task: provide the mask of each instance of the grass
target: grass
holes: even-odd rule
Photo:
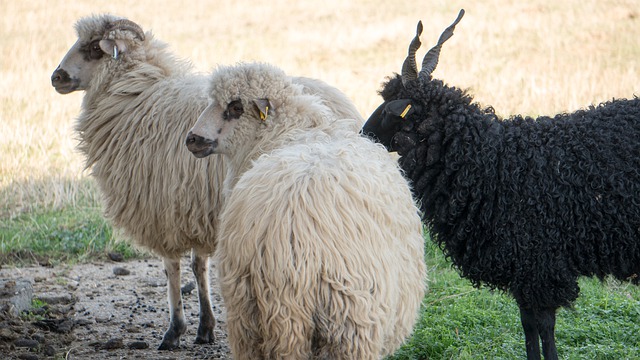
[[[390,360],[435,359],[513,359],[525,357],[524,334],[521,327],[518,307],[511,297],[501,292],[493,292],[485,288],[477,289],[473,287],[453,270],[436,245],[427,240],[427,259],[430,277],[429,291],[423,302],[420,318],[412,337]],[[571,309],[560,309],[557,314],[556,339],[561,359],[601,359],[640,359],[640,288],[610,280],[603,283],[595,279],[580,279],[581,295]]]
[[[75,148],[78,140],[72,129],[82,101],[82,93],[60,96],[50,87],[50,75],[75,39],[73,24],[77,18],[94,13],[109,12],[127,16],[166,41],[178,56],[190,59],[198,71],[206,72],[217,65],[254,60],[275,63],[291,74],[320,78],[343,90],[366,118],[381,101],[376,93],[385,77],[399,71],[419,18],[425,23],[420,57],[463,7],[467,14],[444,47],[435,76],[472,93],[480,104],[491,105],[503,116],[515,113],[533,115],[572,111],[587,105],[640,93],[640,14],[636,0],[584,0],[511,2],[506,0],[468,1],[355,0],[302,1],[191,1],[187,7],[180,2],[57,0],[39,2],[0,0],[0,11],[5,15],[0,23],[0,153],[0,265],[36,262],[51,264],[88,261],[113,250],[140,257],[102,218],[99,191]],[[472,287],[453,270],[440,252],[428,243],[430,287],[414,337],[396,354],[395,359],[511,359],[524,357],[524,342],[516,304],[506,295]],[[557,335],[558,347],[563,359],[640,359],[640,294],[636,286],[585,279],[580,284],[583,293],[572,309],[558,312]]]
[[[118,252],[129,258],[140,256],[140,253],[125,242],[120,241],[114,236],[112,228],[103,217],[99,208],[83,207],[71,207],[73,208],[45,209],[40,211],[25,213],[8,221],[0,219],[0,238],[4,239],[0,245],[0,263],[28,264],[34,262],[43,265],[54,265],[58,263],[77,263],[102,257],[108,252]]]

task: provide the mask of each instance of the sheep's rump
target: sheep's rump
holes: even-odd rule
[[[411,332],[425,288],[426,272],[423,260],[423,241],[420,220],[408,187],[397,166],[382,147],[356,135],[347,140],[306,141],[263,155],[241,177],[230,195],[223,211],[219,242],[220,272],[225,299],[246,310],[229,314],[229,323],[243,317],[243,323],[254,324],[256,328],[247,330],[272,334],[289,334],[292,326],[299,336],[309,336],[308,331],[314,332],[314,347],[340,342],[339,337],[352,336],[354,341],[363,336],[377,338],[378,353],[387,353],[396,349]]]
[[[604,277],[610,274],[617,278],[637,281],[640,274],[640,99],[616,100],[573,113],[535,119],[518,117],[497,121],[493,115],[469,114],[448,118],[441,137],[444,168],[440,165],[426,166],[416,150],[403,160],[403,167],[410,176],[421,202],[424,218],[442,247],[466,277],[478,284],[483,283],[510,290],[518,300],[525,299],[528,304],[542,308],[557,304],[568,306],[578,295],[577,277],[581,275]],[[550,284],[560,290],[544,295],[535,292],[549,288]],[[542,273],[531,274],[530,269],[543,269]]]

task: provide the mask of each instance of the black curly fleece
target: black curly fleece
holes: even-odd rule
[[[572,113],[534,119],[520,116],[503,119],[497,118],[492,108],[481,109],[465,92],[432,79],[411,82],[404,88],[398,75],[388,81],[381,93],[385,101],[409,98],[421,105],[421,112],[409,116],[393,139],[393,147],[399,152],[401,166],[412,183],[414,194],[421,207],[423,219],[433,238],[464,276],[478,286],[482,284],[511,292],[519,304],[536,309],[568,306],[578,297],[578,276],[596,276],[602,279],[608,274],[637,283],[640,272],[640,99],[615,100]]]

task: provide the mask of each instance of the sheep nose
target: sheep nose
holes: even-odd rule
[[[187,148],[191,152],[198,158],[202,158],[214,153],[217,146],[218,142],[217,140],[211,140],[198,135],[192,134],[194,133],[190,131],[187,136],[185,143]]]
[[[54,86],[55,87],[59,85],[63,82],[68,81],[70,78],[69,74],[64,70],[59,67],[52,73],[51,80],[52,86]]]
[[[188,146],[191,145],[195,145],[204,143],[204,137],[197,135],[193,134],[193,133],[191,130],[187,135],[186,141],[186,145]]]

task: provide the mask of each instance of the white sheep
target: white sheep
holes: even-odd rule
[[[234,67],[220,67],[211,77],[209,105],[186,138],[187,147],[199,158],[214,153],[225,154],[231,175],[224,187],[230,187],[220,219],[217,254],[220,284],[227,311],[228,336],[235,359],[377,359],[394,352],[411,332],[426,288],[426,274],[421,222],[408,185],[395,162],[382,147],[358,135],[358,121],[338,120],[317,96],[305,94],[302,88],[280,70],[267,64],[242,64]]]
[[[168,299],[170,310],[170,324],[158,349],[172,349],[179,346],[180,336],[187,330],[180,289],[180,256],[190,249],[192,253],[192,268],[197,282],[200,307],[200,322],[195,343],[213,343],[215,321],[210,302],[208,272],[208,258],[216,248],[215,231],[217,218],[222,201],[222,183],[226,170],[221,157],[214,156],[204,161],[196,161],[182,145],[186,133],[207,105],[206,76],[193,74],[190,65],[168,52],[165,44],[155,39],[150,32],[144,33],[140,26],[129,20],[110,15],[99,15],[80,19],[76,25],[78,38],[51,77],[52,85],[62,94],[85,90],[82,109],[75,128],[80,136],[79,148],[86,157],[86,166],[92,170],[103,196],[105,215],[139,245],[162,257],[168,279]],[[304,79],[298,79],[309,93],[319,93],[329,105],[334,101],[347,116],[360,116],[344,95],[335,89],[324,88]]]
[[[215,250],[214,228],[221,202],[220,192],[224,171],[221,159],[215,156],[205,162],[194,162],[182,149],[180,139],[206,104],[206,77],[191,74],[188,64],[176,60],[150,32],[145,33],[136,23],[110,15],[81,18],[76,25],[78,39],[52,75],[52,85],[62,94],[85,89],[82,110],[75,127],[80,135],[80,149],[86,156],[86,167],[91,167],[103,196],[105,213],[115,226],[120,228],[139,245],[163,257],[168,281],[168,294],[171,322],[159,349],[172,349],[178,346],[180,337],[187,329],[180,291],[180,257],[186,250],[192,249],[192,266],[198,286],[200,306],[200,324],[196,339],[197,344],[213,342],[215,321],[210,302],[208,285],[208,258]],[[194,188],[207,194],[207,198],[191,195]]]

